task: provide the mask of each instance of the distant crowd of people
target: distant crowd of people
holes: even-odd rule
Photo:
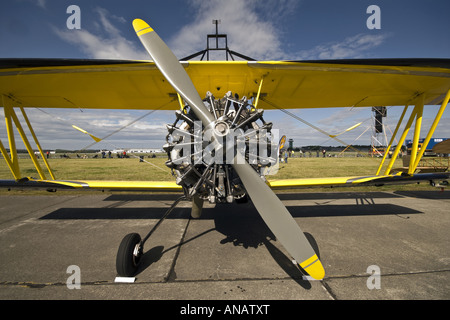
[[[284,149],[280,151],[280,158],[281,162],[288,163],[288,158],[293,157],[297,157],[296,155],[298,152],[298,157],[307,157],[312,158],[314,154],[310,151],[306,152],[304,152],[300,149],[297,153],[293,150],[286,150]],[[326,149],[322,149],[321,151],[316,149],[315,153],[315,157],[319,158],[321,152],[323,158],[327,157],[327,153]],[[328,157],[332,157],[332,154],[328,154]]]
[[[102,151],[99,153],[97,153],[92,156],[93,159],[102,158],[115,158],[113,157],[122,158],[130,158],[126,151],[120,152],[115,153],[115,157],[111,151]],[[81,155],[77,152],[76,157],[76,158],[81,159],[86,159],[90,158],[87,154],[83,154]],[[59,157],[62,158],[70,159],[70,156],[66,153],[62,154],[60,154]],[[156,158],[156,154],[152,151],[148,157],[151,158]],[[48,158],[50,157],[50,153],[46,151],[46,157]],[[143,155],[138,158],[143,158]]]

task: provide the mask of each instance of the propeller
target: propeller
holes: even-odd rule
[[[240,178],[260,215],[275,236],[300,266],[313,278],[319,280],[323,279],[325,274],[324,268],[314,250],[298,225],[286,208],[270,188],[246,161],[238,151],[233,167]],[[217,123],[219,129],[220,122],[216,122],[214,117],[205,106],[190,78],[174,54],[147,23],[140,19],[133,20],[133,26],[141,42],[162,74],[177,92],[193,110],[196,115],[202,122],[205,128],[213,128]]]

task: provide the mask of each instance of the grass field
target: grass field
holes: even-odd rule
[[[55,175],[57,180],[127,180],[154,181],[175,180],[169,169],[165,165],[166,157],[161,156],[156,158],[145,158],[145,162],[140,162],[138,158],[134,157],[123,159],[116,158],[96,159],[81,159],[74,157],[69,159],[56,157],[49,159],[50,165]],[[381,159],[364,157],[345,157],[343,158],[289,158],[288,163],[280,163],[280,169],[276,175],[267,177],[269,179],[305,178],[374,175]],[[374,187],[336,188],[336,190],[357,191],[406,190],[433,190],[428,184]],[[19,160],[22,175],[38,178],[39,176],[30,159],[24,159]],[[0,179],[14,179],[4,160],[0,158]],[[302,192],[330,191],[330,188],[303,189]],[[393,167],[402,167],[402,160],[398,159]],[[44,162],[40,159],[41,166],[45,168]],[[0,191],[4,193],[5,189]]]

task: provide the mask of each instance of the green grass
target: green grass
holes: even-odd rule
[[[375,174],[380,162],[380,160],[376,158],[288,158],[288,164],[280,163],[280,169],[278,173],[274,178],[278,179],[297,178],[308,178],[329,177],[369,175]],[[398,159],[398,167],[402,164]]]
[[[140,162],[138,158],[133,157],[125,159],[112,158],[102,159],[79,159],[74,156],[70,159],[58,158],[48,159],[57,180],[129,180],[152,181],[174,181],[170,171],[164,164],[167,159],[165,157],[145,158],[145,162]],[[357,176],[374,175],[381,159],[362,157],[346,157],[344,158],[289,158],[288,163],[280,163],[278,174],[267,177],[270,179],[309,178],[324,177]],[[344,190],[364,191],[377,190],[412,190],[424,189],[431,190],[427,183],[418,185],[387,186],[379,187],[356,187]],[[40,178],[30,159],[20,159],[19,163],[23,176],[28,176]],[[4,160],[0,158],[0,179],[14,179]],[[304,189],[304,191],[330,191],[329,188],[313,189]],[[394,168],[403,166],[400,159],[395,162]],[[41,166],[46,173],[45,163],[40,159]]]

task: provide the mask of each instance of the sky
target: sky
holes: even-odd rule
[[[150,59],[133,30],[132,22],[136,17],[147,21],[178,57],[182,58],[206,48],[206,35],[215,31],[212,19],[220,19],[219,32],[227,34],[230,49],[259,60],[300,60],[368,58],[450,58],[450,20],[448,16],[450,5],[449,0],[398,0],[394,1],[362,0],[226,0],[185,0],[130,0],[126,1],[110,0],[8,0],[0,2],[0,58],[71,58],[94,59]],[[91,148],[99,149],[134,148],[160,148],[165,142],[165,123],[173,123],[174,111],[156,111],[135,122],[137,118],[147,115],[147,111],[113,111],[97,110],[31,109],[27,113],[44,149],[82,149],[92,144],[93,140],[88,136],[71,128],[72,123],[99,137],[105,137],[113,132],[119,131]],[[295,115],[331,134],[337,134],[360,122],[361,126],[338,137],[348,144],[370,144],[373,136],[373,115],[370,108],[341,108],[321,110],[313,109],[290,110]],[[336,141],[282,112],[266,110],[265,121],[272,121],[281,134],[294,139],[294,146],[321,145],[340,145]],[[434,137],[450,137],[450,110],[446,110]],[[385,122],[387,132],[393,131],[403,107],[390,107]],[[368,29],[367,22],[373,14],[366,11],[370,5],[377,5],[380,10],[379,29]],[[424,113],[423,134],[429,127],[439,107],[427,106]],[[77,5],[80,10],[79,29],[68,29],[68,21],[73,23],[73,11],[67,12],[70,5]],[[8,143],[3,120],[0,124],[0,139]]]

